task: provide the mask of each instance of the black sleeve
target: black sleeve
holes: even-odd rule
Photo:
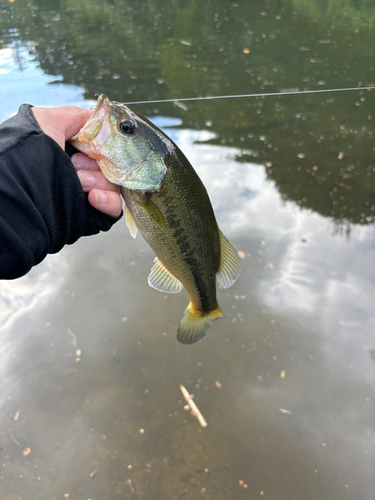
[[[71,244],[81,237],[91,235],[107,230],[122,217],[114,218],[97,211],[90,205],[84,192],[68,155],[53,139],[42,132],[29,105],[22,105],[17,115],[0,124],[0,279],[10,279],[17,278],[25,274],[34,266],[39,263],[50,253],[56,253],[66,244]]]

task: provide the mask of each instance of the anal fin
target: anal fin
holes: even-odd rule
[[[149,285],[157,290],[168,293],[179,293],[183,287],[182,283],[169,272],[156,257],[155,263],[151,270],[148,280]]]

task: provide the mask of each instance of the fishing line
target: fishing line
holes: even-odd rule
[[[235,95],[213,96],[203,97],[198,97],[175,99],[169,99],[163,100],[128,102],[127,104],[131,105],[136,104],[166,103],[170,103],[186,101],[196,101],[203,100],[224,99],[239,98],[258,97],[277,96],[290,95],[295,95],[320,93],[337,92],[350,91],[369,90],[373,90],[375,87],[355,87],[353,88],[325,89],[314,90],[294,91],[281,92],[267,93],[251,94]]]

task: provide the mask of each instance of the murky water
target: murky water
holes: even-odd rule
[[[136,108],[164,128],[192,162],[208,189],[220,227],[242,255],[243,273],[231,290],[219,292],[219,301],[227,319],[215,323],[205,340],[193,347],[181,346],[175,339],[176,328],[188,300],[186,293],[168,296],[151,289],[146,282],[154,255],[142,239],[132,240],[123,220],[108,233],[84,239],[45,260],[22,279],[0,283],[1,352],[0,365],[0,498],[5,500],[48,499],[106,500],[239,499],[373,499],[375,495],[375,388],[375,231],[375,155],[373,110],[375,90],[346,93],[140,106]],[[0,121],[14,113],[22,102],[48,106],[70,104],[88,107],[99,92],[125,102],[140,100],[363,85],[374,84],[374,8],[363,2],[331,2],[319,7],[299,0],[274,2],[203,2],[50,1],[34,0],[24,4],[17,0],[0,5]],[[204,430],[185,408],[179,384],[187,388],[209,424]]]

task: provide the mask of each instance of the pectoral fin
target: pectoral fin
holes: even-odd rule
[[[220,266],[218,271],[216,275],[219,283],[219,288],[229,288],[238,278],[241,272],[241,266],[239,256],[234,248],[219,229],[220,245]]]
[[[168,293],[179,293],[183,287],[182,283],[169,272],[157,258],[156,258],[150,274],[148,280],[149,285],[154,288],[160,291]]]
[[[153,201],[147,195],[143,195],[138,202],[139,206],[146,211],[148,215],[159,227],[165,231],[167,230],[167,224],[165,219],[163,215]]]
[[[136,238],[137,232],[137,227],[131,214],[127,206],[125,206],[125,218],[126,224],[129,229],[130,233],[133,238]]]

